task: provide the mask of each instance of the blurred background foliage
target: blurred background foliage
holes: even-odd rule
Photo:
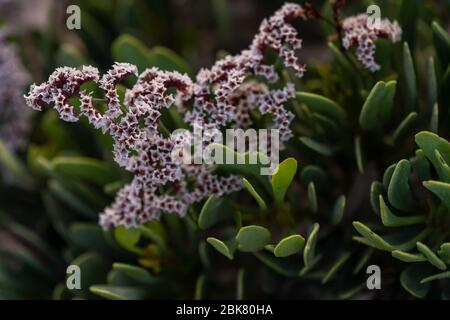
[[[423,265],[424,257],[442,267],[448,265],[449,217],[440,218],[445,230],[431,241],[442,254],[436,258],[419,244],[419,253],[404,253],[413,247],[390,248],[372,235],[386,227],[386,211],[380,224],[380,196],[396,208],[404,202],[389,194],[393,173],[401,159],[412,157],[418,148],[425,148],[413,139],[420,130],[433,131],[448,140],[449,75],[447,43],[438,36],[449,27],[450,1],[381,0],[375,1],[349,1],[344,8],[344,16],[365,12],[368,5],[375,3],[381,7],[383,16],[398,20],[403,28],[403,44],[394,45],[382,40],[377,43],[377,60],[382,64],[382,70],[373,75],[357,65],[351,56],[342,54],[330,26],[318,21],[296,23],[304,44],[299,56],[308,66],[306,77],[296,83],[298,95],[291,107],[298,115],[293,127],[296,136],[280,159],[292,157],[299,161],[282,162],[288,175],[293,174],[293,181],[272,182],[272,188],[287,189],[286,198],[276,199],[245,170],[242,175],[249,179],[248,190],[222,199],[209,198],[206,203],[194,207],[185,219],[170,215],[135,229],[118,228],[105,232],[97,225],[98,213],[112,201],[116,191],[131,178],[113,163],[110,139],[90,127],[86,121],[70,124],[60,122],[55,111],[34,114],[29,147],[14,154],[0,146],[2,165],[16,176],[14,183],[0,183],[0,298],[111,299],[181,298],[408,298],[415,297],[450,298],[449,274],[431,288],[425,288],[419,281],[434,272],[411,270],[405,273],[405,259],[418,264],[414,269],[429,268]],[[137,64],[140,71],[149,66],[182,71],[194,76],[200,68],[211,66],[217,57],[237,53],[248,46],[261,21],[281,6],[284,1],[228,0],[96,0],[62,1],[38,0],[35,8],[26,1],[16,1],[0,13],[3,23],[34,82],[41,83],[58,66],[94,65],[106,72],[115,60]],[[379,80],[397,88],[390,117],[379,127],[374,128],[370,115],[361,120],[361,110],[373,110],[382,107],[368,98]],[[365,267],[370,261],[383,269],[383,291],[368,291],[365,287]],[[82,270],[82,290],[68,290],[65,286],[66,266],[77,263]],[[65,25],[69,3],[81,7],[81,30],[68,30]],[[422,198],[414,206],[437,215],[450,212],[439,200]],[[440,174],[438,178],[420,149],[413,161],[426,167],[423,178],[447,181]],[[326,17],[331,15],[330,1],[312,1]],[[421,229],[407,230],[398,221],[393,224],[408,233],[415,237]],[[449,147],[445,145],[441,154],[450,165]],[[301,93],[312,93],[332,99],[326,100]],[[343,107],[346,120],[341,124],[339,113]],[[432,29],[432,21],[437,21],[442,29]],[[396,259],[378,249],[395,252]],[[336,112],[323,111],[324,104]],[[358,232],[362,237],[352,239]],[[429,88],[435,82],[434,92]]]

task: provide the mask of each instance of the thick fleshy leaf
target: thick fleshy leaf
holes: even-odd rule
[[[450,279],[450,271],[445,271],[447,272],[444,272],[430,276],[427,277],[421,280],[421,284],[437,280],[446,279]]]
[[[333,149],[329,146],[322,143],[316,141],[308,137],[301,137],[300,140],[302,143],[310,149],[324,156],[330,156],[334,153]]]
[[[382,81],[380,81],[373,87],[364,104],[362,108],[360,113],[359,122],[362,128],[368,130],[373,130],[379,128],[383,124],[390,118],[393,101],[396,89],[396,81],[391,81],[386,83]]]
[[[427,294],[430,288],[430,283],[421,284],[420,282],[424,277],[424,275],[429,274],[430,270],[430,266],[422,263],[417,263],[409,266],[404,270],[402,272],[400,276],[400,281],[403,288],[416,298],[424,298]]]
[[[306,104],[313,112],[317,112],[321,114],[325,115],[337,121],[342,126],[346,121],[346,114],[343,108],[335,102],[330,99],[323,96],[311,93],[303,92],[297,92],[296,96],[296,100]]]
[[[439,126],[439,107],[438,103],[435,103],[432,108],[431,112],[430,127],[430,131],[436,133],[438,132]]]
[[[434,107],[437,102],[438,96],[438,86],[437,82],[435,66],[433,57],[430,57],[427,62],[427,83],[428,87],[427,98],[427,110],[432,111]]]
[[[393,133],[392,137],[394,144],[399,142],[402,139],[407,136],[408,133],[412,132],[414,128],[417,121],[418,115],[416,112],[412,112],[406,116],[404,120],[400,123]]]
[[[450,183],[446,183],[438,181],[426,181],[422,183],[426,188],[432,192],[444,203],[447,208],[450,208]]]
[[[259,206],[262,210],[266,210],[267,208],[267,206],[265,202],[261,196],[258,193],[250,182],[245,178],[243,178],[243,182],[245,186],[249,192],[253,197],[255,199]]]
[[[313,264],[314,260],[316,256],[315,250],[317,242],[318,237],[318,233],[320,226],[318,223],[315,223],[307,239],[305,247],[303,253],[303,258],[304,264],[306,268],[310,268]]]
[[[251,226],[246,226],[241,228],[236,236],[238,247],[239,250],[245,252],[254,252],[262,250],[270,241],[271,237],[270,231],[265,228],[261,226],[253,225],[249,225]]]
[[[415,140],[417,144],[423,151],[426,156],[432,163],[438,174],[440,179],[443,180],[445,179],[446,175],[442,168],[440,160],[437,158],[435,150],[438,150],[441,155],[446,162],[450,162],[450,143],[446,140],[431,132],[424,131],[419,133],[415,135]]]
[[[244,277],[245,273],[243,269],[240,269],[237,274],[236,285],[236,300],[243,300],[244,298]]]
[[[321,167],[314,165],[308,165],[303,168],[303,169],[301,173],[301,181],[306,187],[310,182],[314,182],[314,183],[317,188],[322,190],[328,187],[328,178],[325,172]]]
[[[186,61],[173,51],[171,49],[159,46],[154,46],[150,51],[150,57],[151,65],[159,68],[163,70],[174,71],[178,71],[184,73],[191,74],[192,72],[189,66]]]
[[[450,264],[450,242],[446,242],[448,243],[443,243],[440,247],[440,248],[438,252],[439,257],[445,262],[445,263]]]
[[[388,251],[399,250],[406,251],[410,250],[416,246],[417,241],[422,241],[430,232],[430,230],[426,228],[421,231],[405,229],[405,230],[389,235],[382,237],[375,233],[370,228],[358,221],[354,221],[353,224],[354,228],[364,237],[352,237],[356,241],[362,243],[368,246],[376,248],[380,250]]]
[[[435,20],[432,24],[432,29],[434,41],[437,53],[438,53],[439,59],[444,70],[449,64],[450,62],[450,35],[446,32],[444,28],[439,25]]]
[[[279,164],[274,173],[271,180],[272,190],[274,195],[275,201],[278,205],[281,205],[284,199],[286,193],[297,171],[297,161],[293,158],[288,158]]]
[[[364,173],[364,169],[363,156],[361,146],[361,138],[360,136],[356,136],[354,146],[355,144],[355,154],[356,162],[358,169],[360,173]]]
[[[447,267],[445,263],[426,245],[420,242],[417,242],[417,248],[427,259],[431,264],[443,271],[447,269]]]
[[[373,210],[375,214],[380,215],[380,203],[379,198],[380,200],[380,195],[384,195],[386,193],[383,184],[378,181],[374,181],[371,186],[370,195],[370,201],[372,209]]]
[[[346,204],[346,199],[345,195],[341,195],[336,201],[333,208],[332,216],[331,220],[334,225],[338,225],[342,220],[344,215]]]
[[[305,239],[300,235],[292,235],[283,239],[275,246],[274,251],[274,255],[277,257],[287,257],[291,255],[295,254],[300,251],[303,247],[305,242]]]
[[[408,160],[403,159],[396,166],[389,185],[388,190],[388,198],[390,203],[396,208],[402,210],[408,210],[412,208],[415,203],[409,183],[409,177],[411,173],[411,166]]]
[[[219,252],[231,260],[234,258],[234,254],[237,244],[235,239],[229,240],[231,241],[224,242],[218,239],[213,237],[210,237],[205,240]]]
[[[90,287],[90,291],[95,294],[104,298],[112,300],[140,300],[150,298],[147,290],[141,288],[131,287],[118,286],[108,285],[95,285]]]
[[[68,231],[68,235],[71,240],[75,244],[81,248],[85,250],[90,250],[102,254],[106,256],[111,255],[119,255],[124,256],[125,252],[123,251],[113,243],[110,243],[106,237],[107,233],[97,224],[91,223],[76,222],[71,224]]]
[[[399,250],[393,250],[391,253],[392,256],[397,259],[401,261],[410,263],[419,262],[423,262],[427,260],[426,257],[421,254],[414,254],[406,252]]]
[[[308,185],[308,200],[309,208],[310,208],[312,212],[316,213],[318,211],[318,207],[317,196],[314,182],[310,182]]]
[[[102,185],[115,181],[117,177],[112,167],[108,166],[103,162],[96,159],[81,157],[56,157],[50,162],[55,172],[71,177],[87,180],[97,184]]]
[[[198,219],[198,224],[199,228],[203,230],[211,227],[215,225],[219,222],[224,220],[227,218],[233,218],[233,209],[229,203],[223,198],[218,198],[212,195],[207,199],[207,200],[203,206]]]
[[[114,263],[113,265],[113,269],[117,271],[121,272],[132,279],[140,283],[145,284],[154,284],[157,280],[150,273],[150,272],[143,268],[131,264],[121,263]]]
[[[115,61],[132,63],[137,66],[139,71],[143,72],[146,68],[151,67],[150,62],[152,57],[148,49],[143,42],[136,38],[127,34],[125,34],[120,36],[113,42],[112,47],[112,56]]]
[[[413,171],[419,180],[422,181],[430,180],[431,176],[430,165],[430,163],[421,149],[416,150],[416,157],[410,160],[411,166]]]
[[[368,241],[368,245],[369,245],[381,250],[390,251],[394,250],[394,247],[385,241],[385,240],[375,233],[368,227],[362,223],[357,221],[356,220],[353,224],[353,225],[358,232]]]
[[[417,87],[416,74],[413,60],[408,43],[405,42],[403,46],[403,70],[404,74],[403,74],[405,82],[406,92],[405,102],[408,110],[412,111],[416,109],[417,101]]]
[[[123,226],[120,226],[114,229],[114,235],[117,242],[120,245],[124,248],[131,251],[136,251],[136,246],[141,236],[141,232],[138,229],[134,228],[127,228]]]
[[[382,195],[380,195],[379,198],[380,211],[381,219],[384,225],[388,227],[398,227],[412,225],[416,224],[425,223],[425,216],[401,216],[395,215],[385,202]]]
[[[195,290],[194,300],[201,300],[207,298],[205,297],[206,285],[206,275],[202,274],[197,279]]]

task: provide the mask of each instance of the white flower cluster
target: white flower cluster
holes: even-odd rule
[[[251,124],[249,116],[242,116],[242,109],[237,106],[236,96],[243,92],[242,86],[248,77],[257,76],[265,78],[268,83],[274,83],[278,81],[279,77],[273,66],[265,63],[265,54],[269,48],[278,55],[286,67],[293,68],[298,77],[302,77],[306,67],[298,62],[295,51],[301,48],[302,42],[297,36],[297,32],[293,26],[288,23],[292,20],[298,18],[306,19],[306,14],[301,6],[293,3],[287,3],[271,17],[263,21],[257,34],[249,48],[234,56],[228,56],[218,61],[209,69],[202,69],[197,76],[197,86],[194,92],[195,96],[193,110],[187,112],[185,120],[192,123],[198,123],[207,129],[218,128],[234,121],[238,125],[243,121],[246,126]],[[248,92],[246,101],[252,105],[258,105],[260,113],[272,113],[274,122],[273,127],[280,130],[280,142],[286,142],[291,136],[289,125],[294,116],[283,107],[283,103],[294,95],[294,88],[292,84],[288,84],[284,89],[271,91],[258,89],[253,95],[253,91]]]
[[[176,135],[166,138],[159,131],[159,121],[162,109],[174,104],[184,112],[191,104],[194,108],[186,114],[186,122],[204,129],[218,129],[226,125],[247,127],[251,124],[250,111],[256,105],[262,114],[272,114],[275,127],[279,129],[282,142],[290,139],[291,133],[289,126],[294,116],[282,106],[294,93],[294,87],[291,83],[280,89],[269,90],[267,85],[251,81],[244,82],[248,76],[264,76],[271,84],[279,79],[273,67],[264,63],[264,51],[270,47],[279,54],[285,65],[294,69],[299,77],[303,75],[304,66],[298,63],[293,51],[302,46],[293,27],[287,24],[292,18],[305,18],[302,8],[294,4],[286,4],[271,18],[263,23],[251,47],[237,56],[231,56],[219,61],[209,70],[200,70],[195,83],[188,76],[152,68],[145,70],[138,78],[134,86],[126,91],[124,101],[120,101],[116,87],[119,82],[130,76],[138,76],[137,67],[126,63],[117,63],[100,80],[97,68],[86,66],[81,70],[65,67],[56,69],[47,82],[40,85],[32,85],[26,99],[28,106],[40,111],[43,105],[53,105],[64,121],[77,121],[81,115],[87,117],[90,123],[114,139],[114,156],[116,162],[134,175],[133,181],[119,191],[112,205],[104,210],[100,217],[100,223],[104,228],[121,225],[131,226],[159,218],[162,212],[185,214],[189,205],[211,195],[219,196],[238,190],[242,187],[240,178],[233,176],[224,177],[213,175],[211,166],[174,163],[172,152],[178,152],[185,139],[192,139],[192,135]],[[98,82],[105,95],[107,110],[102,113],[95,106],[93,97],[80,87],[89,81]],[[79,111],[69,104],[69,99],[77,96],[81,99]]]
[[[343,37],[342,44],[345,49],[348,49],[353,46],[357,46],[357,58],[364,66],[372,72],[378,71],[380,69],[380,65],[376,63],[374,56],[375,52],[375,41],[379,38],[389,38],[394,43],[399,42],[401,39],[402,31],[397,21],[392,22],[388,19],[381,19],[376,23],[371,24],[369,23],[367,14],[361,14],[349,17],[344,20],[342,24]]]
[[[28,75],[17,58],[17,53],[13,47],[0,37],[0,138],[12,152],[21,148],[25,145],[27,136],[29,129],[29,124],[30,112],[27,110],[22,110],[23,102],[22,95],[22,91],[28,81]]]

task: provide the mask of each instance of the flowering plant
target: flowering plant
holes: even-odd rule
[[[371,16],[370,12],[344,17],[345,1],[328,2],[322,10],[311,4],[286,3],[262,22],[250,45],[237,54],[222,53],[210,67],[200,66],[195,77],[184,59],[165,47],[149,48],[132,35],[120,35],[112,45],[113,64],[102,74],[106,59],[88,61],[75,50],[61,47],[60,57],[65,63],[52,67],[46,81],[35,81],[24,96],[26,104],[36,111],[36,126],[17,118],[32,113],[28,108],[20,108],[20,89],[26,81],[8,48],[0,52],[0,92],[14,102],[14,125],[28,124],[31,131],[14,129],[12,137],[1,136],[7,126],[0,125],[0,138],[7,143],[9,163],[14,159],[31,183],[23,187],[31,196],[46,229],[35,233],[25,227],[28,219],[14,221],[0,215],[0,224],[13,247],[5,249],[11,261],[31,269],[41,277],[42,287],[35,291],[25,285],[17,288],[17,296],[33,297],[53,293],[54,298],[114,298],[133,299],[187,297],[206,298],[229,297],[236,285],[237,297],[318,298],[449,298],[449,177],[450,149],[446,131],[448,102],[450,37],[439,23],[428,21],[419,15],[421,5],[403,1],[382,10],[384,18]],[[320,64],[310,58],[314,42],[308,43],[308,26],[321,24],[326,32],[329,48],[319,47],[327,55]],[[198,143],[216,156],[220,150],[232,155],[233,162],[198,162],[190,147]],[[66,266],[77,265],[83,274],[79,290],[70,290],[63,279]],[[383,273],[383,293],[369,286],[367,269],[375,264]],[[215,136],[225,134],[238,129],[242,149],[216,143]],[[281,160],[267,176],[260,175],[263,162],[279,151]],[[264,148],[252,149],[252,132],[269,131]],[[418,37],[408,14],[414,15],[430,36]],[[29,139],[34,143],[27,150],[26,163],[15,139]],[[32,257],[23,262],[14,253],[14,244]],[[57,237],[64,256],[53,253],[52,237]],[[199,127],[208,134],[196,136]],[[4,268],[14,275],[14,265]],[[56,272],[48,272],[50,264]]]

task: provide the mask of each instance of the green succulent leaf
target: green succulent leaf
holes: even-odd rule
[[[284,199],[286,193],[297,171],[297,161],[293,158],[288,158],[279,164],[275,170],[271,180],[272,190],[274,195],[275,201],[278,205],[281,205]]]
[[[397,227],[425,223],[425,216],[408,216],[402,217],[394,214],[385,202],[382,196],[380,194],[379,199],[381,218],[384,225],[388,227]]]
[[[450,264],[450,242],[446,242],[448,243],[443,243],[440,247],[438,254],[443,261],[448,264]]]
[[[367,242],[366,244],[378,249],[391,252],[395,249],[392,245],[385,241],[385,240],[375,233],[368,227],[362,223],[354,220],[353,224],[354,228],[362,235]]]
[[[443,271],[447,269],[447,267],[445,263],[426,245],[420,242],[417,242],[417,248],[427,259],[431,264]]]
[[[314,112],[317,112],[324,115],[329,117],[337,121],[341,125],[345,124],[346,120],[346,114],[343,108],[335,102],[330,99],[323,96],[311,93],[303,92],[297,92],[296,97],[297,101],[304,103]]]
[[[414,254],[406,252],[399,250],[393,250],[391,253],[392,256],[397,259],[404,262],[411,263],[418,262],[422,262],[427,261],[426,257],[421,254]]]
[[[432,108],[430,123],[430,131],[436,133],[438,132],[439,122],[439,107],[438,103],[435,103]]]
[[[406,97],[405,102],[409,110],[415,110],[417,102],[417,86],[415,69],[413,60],[408,43],[405,42],[403,46],[403,68],[406,90]]]
[[[245,271],[242,269],[240,269],[237,274],[236,285],[236,300],[243,300],[244,298],[244,287]]]
[[[206,298],[205,294],[206,288],[206,275],[203,274],[198,277],[196,282],[195,291],[194,300],[201,300]]]
[[[314,182],[310,182],[308,185],[308,200],[309,206],[312,212],[316,213],[318,210],[318,205],[316,191]]]
[[[51,162],[54,171],[60,174],[76,178],[80,178],[100,185],[104,185],[112,182],[118,179],[117,178],[114,169],[103,162],[95,159],[83,157],[56,157]]]
[[[422,150],[426,156],[431,162],[436,170],[440,179],[443,180],[445,179],[446,175],[442,168],[440,160],[437,158],[435,150],[438,150],[442,157],[448,161],[450,161],[446,159],[450,159],[450,143],[446,140],[431,132],[424,131],[419,133],[415,135],[415,140],[417,144]]]
[[[415,203],[409,183],[409,177],[411,173],[411,166],[409,160],[401,160],[396,166],[389,185],[388,190],[388,198],[390,203],[396,208],[402,210],[408,210],[412,208]]]
[[[118,262],[113,264],[113,269],[117,271],[121,272],[132,279],[140,283],[145,284],[154,284],[157,280],[150,273],[150,272],[143,268],[130,264],[122,263],[118,263]]]
[[[261,250],[270,242],[271,236],[270,231],[265,228],[261,226],[253,225],[249,225],[251,226],[246,226],[241,228],[236,236],[238,247],[239,250],[245,252],[256,252]]]
[[[134,228],[127,228],[123,226],[120,226],[114,229],[114,235],[117,242],[120,245],[124,248],[130,251],[135,252],[138,250],[136,246],[141,236],[141,232],[138,229]]]
[[[416,112],[412,112],[406,116],[404,120],[400,123],[393,133],[392,136],[394,143],[397,143],[409,133],[413,130],[418,118],[418,114]]]
[[[363,152],[362,154],[361,143],[361,138],[360,136],[356,136],[354,146],[355,144],[355,154],[357,166],[360,173],[364,173]]]
[[[437,102],[438,96],[438,87],[435,66],[433,57],[430,57],[427,62],[427,82],[428,86],[427,99],[427,109],[432,111],[434,107]]]
[[[330,156],[334,153],[333,149],[329,146],[322,143],[316,141],[308,137],[301,137],[300,140],[302,143],[310,149],[324,156]]]
[[[234,258],[234,254],[237,244],[234,238],[226,242],[224,242],[216,238],[212,237],[208,237],[206,241],[212,246],[219,252],[231,260]]]
[[[445,271],[447,272],[444,272],[430,276],[427,277],[421,280],[421,284],[427,283],[432,281],[444,279],[450,279],[450,271]]]
[[[328,180],[327,175],[323,169],[315,165],[308,165],[303,168],[303,169],[301,173],[301,182],[305,185],[307,186],[310,182],[314,182],[315,186],[319,189],[326,189],[328,186]]]
[[[444,69],[449,65],[450,61],[450,35],[446,32],[444,28],[439,25],[438,22],[434,21],[431,26],[432,28],[433,36],[437,53],[442,66]]]
[[[307,239],[305,247],[303,253],[303,258],[304,264],[306,268],[310,268],[313,264],[316,256],[315,251],[316,246],[318,237],[318,233],[320,226],[317,222],[313,226],[312,230]]]
[[[379,217],[380,214],[380,196],[386,194],[385,189],[383,184],[377,181],[374,181],[371,186],[370,193],[370,201],[372,209]]]
[[[145,44],[138,39],[128,34],[125,34],[120,36],[113,42],[112,47],[112,57],[117,61],[122,62],[126,62],[131,63],[137,66],[140,72],[144,71],[146,68],[150,67],[151,55],[148,49]]]
[[[246,178],[243,178],[243,182],[245,186],[249,192],[253,197],[255,199],[259,206],[262,210],[266,210],[267,208],[267,206],[265,202],[252,185]]]
[[[396,89],[396,81],[391,81],[386,83],[382,81],[380,81],[373,87],[366,100],[362,108],[360,113],[359,122],[362,128],[366,130],[373,130],[378,128],[387,121],[390,117],[394,97]]]
[[[211,195],[207,200],[203,206],[200,213],[198,220],[198,225],[200,229],[204,230],[209,228],[213,226],[227,218],[233,218],[233,209],[229,203],[223,198],[218,198],[213,195]]]
[[[89,288],[91,292],[101,297],[112,300],[140,300],[148,298],[148,291],[144,289],[133,287],[118,286],[108,285],[94,285]]]
[[[446,183],[439,181],[426,181],[422,183],[427,189],[433,193],[444,203],[447,208],[450,208],[450,183]]]
[[[282,239],[275,247],[273,252],[276,257],[287,257],[297,253],[302,249],[305,243],[305,239],[300,235],[292,235]]]
[[[343,219],[346,205],[346,199],[345,195],[341,195],[336,201],[333,208],[332,216],[331,220],[334,225],[338,225],[342,220]]]
[[[422,263],[416,263],[409,266],[403,270],[400,276],[400,282],[403,288],[416,298],[423,298],[427,295],[430,288],[430,283],[421,283],[424,274],[429,274],[430,270],[429,266]]]

